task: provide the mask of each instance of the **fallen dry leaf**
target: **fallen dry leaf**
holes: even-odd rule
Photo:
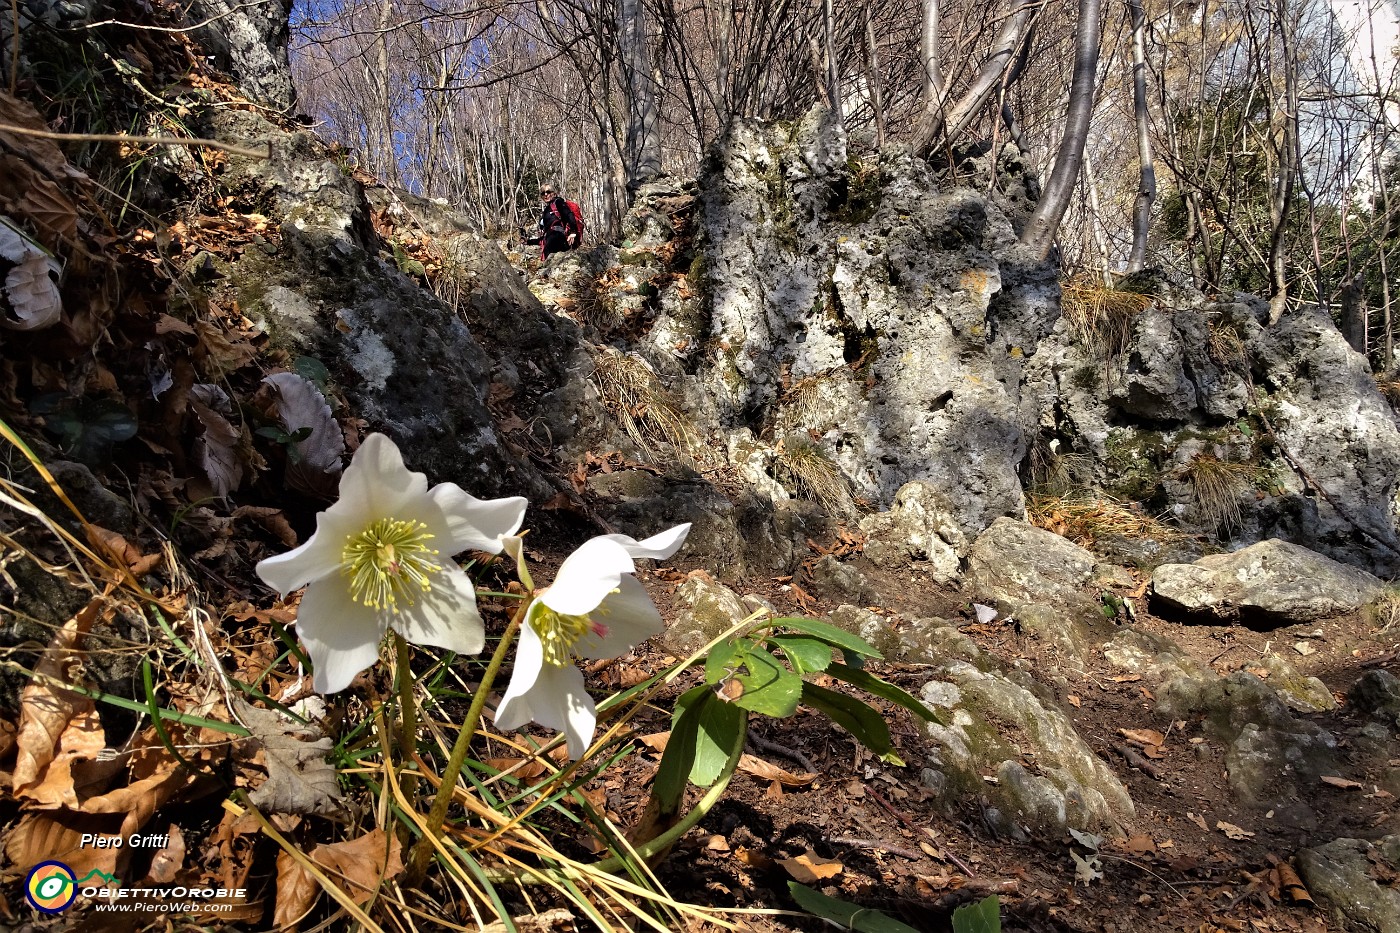
[[[35,676],[22,690],[20,700],[20,720],[15,739],[16,759],[12,775],[12,786],[18,794],[25,794],[27,788],[36,788],[44,777],[44,772],[61,752],[61,743],[74,719],[89,717],[95,722],[95,705],[90,698],[55,685],[51,682],[68,683],[81,664],[81,654],[78,649],[105,604],[105,600],[99,597],[92,600],[57,632],[35,668]],[[65,802],[65,794],[72,790],[61,787],[45,790],[43,802],[55,805]],[[92,730],[80,727],[81,740],[90,745]],[[59,766],[66,772],[71,769],[71,759]],[[104,744],[99,741],[92,754]],[[58,799],[52,798],[55,790],[59,793]],[[99,722],[95,730],[102,731]]]
[[[1203,831],[1209,831],[1209,827],[1206,821],[1203,817],[1188,811],[1186,815],[1187,819],[1197,826]]]
[[[1141,855],[1151,853],[1158,848],[1150,836],[1145,834],[1138,834],[1128,838],[1124,844],[1124,848],[1129,851]]]
[[[95,869],[108,874],[114,874],[118,856],[125,850],[97,848],[80,844],[84,833],[116,835],[119,822],[112,817],[87,815],[60,809],[33,812],[23,815],[6,836],[4,852],[10,864],[25,871],[43,861],[58,860],[70,867],[79,879]]]
[[[824,859],[810,849],[802,854],[792,858],[775,860],[799,883],[810,884],[834,877],[845,869],[840,861]]]
[[[511,776],[522,780],[530,780],[545,773],[547,767],[536,759],[508,758],[485,758],[482,763],[502,772],[509,771]]]
[[[1236,841],[1248,839],[1256,835],[1254,832],[1246,830],[1240,827],[1230,823],[1222,821],[1217,821],[1215,828],[1220,830],[1229,838]]]
[[[277,856],[277,874],[274,925],[280,929],[290,927],[307,914],[313,907],[321,889],[315,878],[308,872],[287,852],[283,851]]]
[[[1277,873],[1280,886],[1291,903],[1316,905],[1302,881],[1290,864],[1279,860],[1274,869]]]
[[[1144,746],[1162,746],[1166,740],[1166,736],[1157,730],[1147,729],[1120,729],[1119,733],[1133,743]]]
[[[810,773],[794,774],[753,755],[743,754],[737,767],[742,771],[763,779],[780,782],[788,786],[804,786],[811,783],[816,779],[817,775]]]
[[[761,852],[742,847],[734,849],[734,856],[745,865],[760,870],[767,870],[773,866],[774,860]]]
[[[379,890],[382,884],[401,873],[404,867],[400,856],[401,846],[397,838],[376,828],[363,836],[342,842],[318,846],[309,853],[312,861],[319,867],[358,904],[364,904]],[[283,916],[282,888],[285,883],[289,888],[286,910],[294,919],[304,913],[305,909],[298,910],[307,897],[305,889],[308,878],[313,888],[310,899],[313,904],[320,889],[318,882],[302,865],[288,857],[289,867],[279,856],[277,917]]]
[[[670,736],[671,732],[669,731],[653,733],[639,737],[639,741],[658,753],[664,752]]]
[[[215,496],[222,497],[237,489],[242,481],[244,470],[237,450],[240,433],[224,416],[191,394],[189,405],[203,427],[203,433],[194,442],[193,450],[195,459],[209,481]]]
[[[171,824],[169,831],[167,845],[157,851],[153,857],[149,873],[150,880],[159,884],[167,884],[173,881],[184,864],[186,849],[183,833],[177,824]]]
[[[1076,695],[1067,695],[1067,701],[1077,709],[1081,707],[1081,698]]]
[[[1364,786],[1362,782],[1331,775],[1323,775],[1319,777],[1321,782],[1342,789],[1362,789]]]
[[[265,751],[268,779],[250,794],[251,803],[266,811],[285,813],[328,814],[340,809],[341,793],[335,768],[325,760],[334,743],[327,737],[317,738],[304,727],[284,721],[276,712],[254,707],[236,700],[239,717]]]

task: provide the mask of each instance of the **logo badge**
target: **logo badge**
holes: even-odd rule
[[[74,902],[77,892],[75,875],[67,865],[58,861],[45,861],[33,867],[26,878],[25,897],[29,904],[36,909],[45,913],[56,914],[65,910]]]

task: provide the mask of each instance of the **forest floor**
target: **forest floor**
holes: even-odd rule
[[[887,711],[905,768],[890,767],[815,713],[767,722],[752,753],[788,770],[815,765],[816,779],[799,789],[746,773],[738,775],[726,800],[686,839],[661,874],[675,896],[707,903],[780,908],[790,904],[784,884],[794,876],[780,861],[811,853],[840,863],[839,872],[823,882],[827,893],[885,911],[920,929],[943,929],[953,908],[993,893],[1000,895],[1006,929],[1156,933],[1160,931],[1319,931],[1333,928],[1287,866],[1294,851],[1342,836],[1371,837],[1400,830],[1396,799],[1373,783],[1380,775],[1347,772],[1347,786],[1326,785],[1303,806],[1257,811],[1235,801],[1226,784],[1221,750],[1200,734],[1199,723],[1173,723],[1148,773],[1128,764],[1118,750],[1128,746],[1122,731],[1153,727],[1154,692],[1138,678],[1112,667],[1097,652],[1059,688],[1062,704],[1082,736],[1124,782],[1138,810],[1124,837],[1105,840],[1099,853],[1103,878],[1077,884],[1072,838],[999,839],[982,815],[986,799],[938,801],[919,780],[928,742],[911,713],[892,707]],[[1336,712],[1308,717],[1337,735],[1358,722],[1348,715],[1343,692],[1367,667],[1400,667],[1400,636],[1357,614],[1262,632],[1238,626],[1180,625],[1150,615],[1142,599],[1137,625],[1168,638],[1220,674],[1253,669],[1268,651],[1300,643],[1310,653],[1293,659],[1300,671],[1321,678],[1342,704]],[[1006,620],[978,624],[966,599],[948,590],[913,588],[895,578],[905,596],[888,607],[911,618],[933,615],[966,620],[960,627],[983,650],[1005,663],[1041,670],[1049,663],[1064,671],[1064,660]],[[619,774],[608,782],[608,804],[625,818],[645,800],[637,781]],[[870,668],[915,694],[928,678],[922,666],[875,664]],[[766,594],[780,609],[802,610],[784,584],[773,583]],[[668,660],[645,648],[630,663],[645,669]],[[603,685],[619,674],[611,667],[594,673]],[[809,615],[836,607],[807,605]],[[782,919],[796,929],[823,929]]]

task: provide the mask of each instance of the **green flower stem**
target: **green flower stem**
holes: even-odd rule
[[[414,681],[410,665],[410,656],[407,642],[398,632],[391,630],[395,655],[395,670],[400,710],[400,724],[398,738],[400,763],[405,766],[412,762],[416,751],[417,707]],[[413,797],[414,779],[411,775],[404,777],[402,783],[405,794],[409,798]]]
[[[744,748],[747,732],[747,718],[742,729],[738,731],[727,761],[719,778],[689,812],[669,830],[642,844],[632,848],[638,858],[646,860],[665,852],[704,818],[723,796],[736,770]],[[528,869],[520,872],[488,871],[486,876],[492,883],[505,882],[541,883],[551,880],[551,876],[577,877],[580,873],[575,869],[560,869],[553,871]],[[618,855],[587,866],[589,871],[615,872],[624,869],[630,856]]]
[[[478,725],[487,696],[530,605],[529,601],[524,601],[515,612],[490,661],[474,696],[452,751],[448,764],[441,777],[441,782],[425,823],[426,833],[415,845],[411,853],[406,879],[409,886],[414,886],[421,880],[433,851],[433,838],[440,836],[459,776]]]

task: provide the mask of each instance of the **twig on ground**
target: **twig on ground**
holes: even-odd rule
[[[761,751],[780,755],[798,763],[807,771],[814,774],[820,773],[817,767],[800,751],[762,737],[750,731],[748,738],[754,746]]]
[[[835,837],[830,840],[833,844],[847,845],[858,848],[877,849],[912,860],[916,860],[924,857],[923,853],[895,846],[876,839],[865,839],[853,837]]]
[[[872,799],[881,806],[896,820],[897,824],[904,826],[912,826],[918,822],[897,809],[881,795],[868,785],[864,785],[866,795]]]
[[[1161,769],[1127,746],[1113,744],[1113,749],[1127,761],[1129,765],[1142,771],[1157,780],[1163,780]]]

